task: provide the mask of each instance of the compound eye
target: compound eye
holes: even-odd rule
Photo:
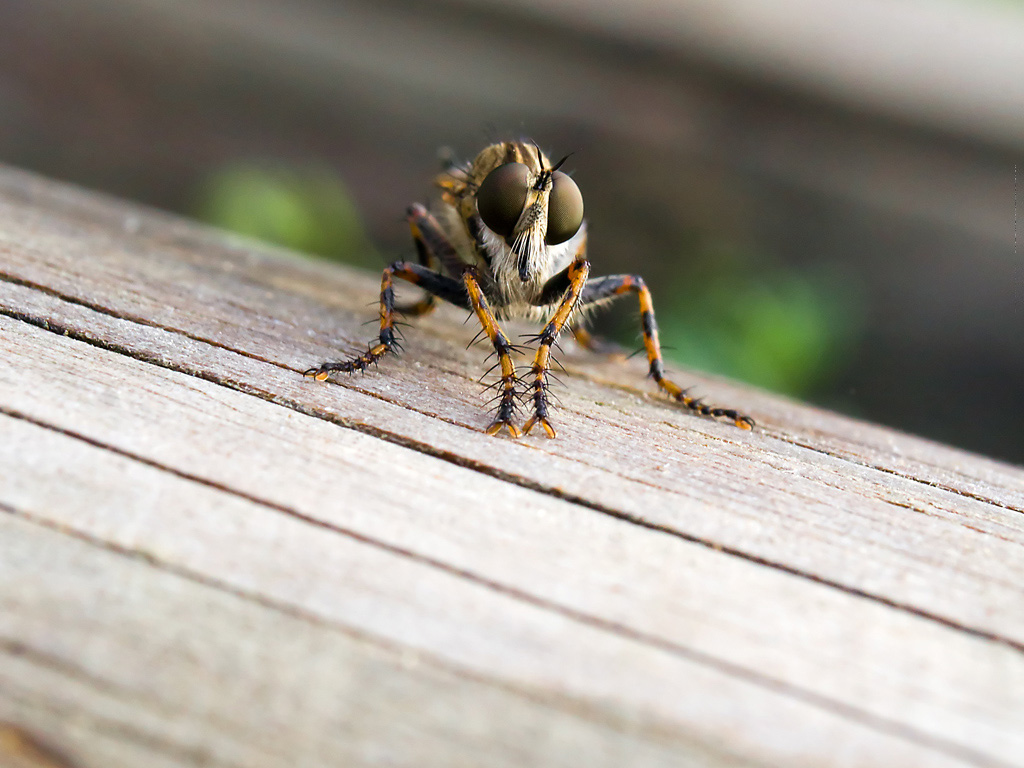
[[[505,238],[512,233],[522,213],[527,200],[530,174],[528,167],[521,163],[512,162],[500,166],[488,174],[479,188],[477,196],[478,211],[484,223],[492,230]]]
[[[548,245],[557,245],[570,239],[576,234],[582,224],[584,211],[582,194],[573,180],[568,175],[556,170],[552,175],[552,187],[549,198],[548,211],[548,226],[545,240]]]

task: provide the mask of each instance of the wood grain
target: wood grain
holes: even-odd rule
[[[0,653],[0,706],[89,756],[90,765],[166,765],[265,766],[294,765],[478,765],[482,755],[488,764],[515,766],[525,764],[578,765],[577,758],[597,765],[621,765],[633,755],[652,765],[678,765],[684,757],[716,765],[747,765],[682,734],[556,702],[552,703],[450,672],[401,648],[385,647],[298,613],[176,575],[157,565],[159,553],[121,552],[7,516],[1,519],[6,554],[1,567],[5,583],[19,586],[18,598],[6,597]]]
[[[348,764],[373,764],[386,743],[395,764],[527,764],[1016,765],[1024,754],[1024,614],[1022,610],[1024,471],[730,384],[691,375],[712,398],[751,411],[762,426],[752,434],[689,416],[647,391],[638,370],[567,353],[559,439],[502,440],[485,436],[479,377],[483,351],[463,348],[472,334],[457,312],[443,312],[407,330],[407,356],[334,387],[303,380],[297,371],[364,341],[376,277],[309,262],[9,171],[0,178],[0,504],[7,513],[2,547],[18,580],[2,579],[0,719],[20,710],[34,727],[57,732],[99,765],[131,764],[130,750],[146,749],[170,764],[315,765],[332,753]],[[276,725],[268,727],[239,702],[258,702]],[[362,695],[377,697],[371,713],[357,705]],[[159,699],[162,710],[130,704]]]

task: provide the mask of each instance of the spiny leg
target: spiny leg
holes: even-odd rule
[[[426,290],[429,294],[464,308],[469,308],[465,290],[459,281],[437,273],[417,264],[399,261],[392,264],[384,270],[382,276],[379,308],[380,330],[376,343],[371,342],[367,351],[344,361],[326,362],[305,371],[303,375],[323,382],[333,371],[352,372],[363,370],[396,348],[397,344],[394,328],[394,296],[393,283],[395,278],[403,279]]]
[[[550,438],[555,438],[556,432],[548,418],[548,408],[547,377],[550,364],[550,349],[578,306],[579,299],[589,274],[590,265],[586,259],[580,258],[575,261],[562,273],[548,281],[553,285],[559,285],[563,282],[568,283],[554,314],[537,337],[539,344],[530,373],[534,378],[531,386],[534,409],[534,413],[524,426],[524,433],[528,434],[535,425],[540,424]]]
[[[510,354],[512,345],[498,324],[489,306],[481,288],[474,269],[466,268],[463,273],[463,282],[469,302],[483,329],[493,345],[501,370],[500,389],[495,417],[486,430],[488,434],[495,435],[505,427],[512,437],[518,438],[521,434],[519,428],[513,423],[517,402],[515,368]]]
[[[636,293],[639,300],[644,343],[650,368],[650,376],[658,383],[659,387],[688,409],[701,415],[728,419],[741,429],[751,429],[754,425],[753,419],[734,410],[710,406],[698,399],[692,398],[684,390],[664,376],[664,367],[651,295],[642,278],[636,275],[616,275],[591,279],[584,288],[580,301],[581,306],[628,293]]]

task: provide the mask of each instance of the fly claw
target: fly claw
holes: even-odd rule
[[[533,142],[511,141],[489,145],[470,163],[461,166],[450,161],[434,182],[441,192],[432,212],[417,202],[408,207],[407,217],[418,261],[398,261],[383,270],[379,303],[379,335],[366,351],[339,362],[326,362],[303,373],[321,382],[335,372],[358,372],[401,350],[396,328],[395,312],[411,317],[432,312],[438,298],[475,314],[481,329],[469,346],[486,338],[493,348],[494,366],[499,378],[484,391],[494,390],[494,418],[484,431],[494,436],[506,430],[515,439],[539,426],[552,439],[557,433],[549,418],[550,394],[548,380],[560,334],[567,328],[588,349],[597,344],[578,324],[579,310],[631,292],[636,295],[641,311],[641,328],[651,376],[663,391],[695,415],[728,420],[741,429],[752,429],[754,420],[732,409],[709,406],[666,378],[650,292],[640,275],[620,275],[592,278],[586,254],[587,237],[582,194],[570,176],[559,170],[567,157],[553,164]],[[511,357],[525,348],[511,344],[497,318],[527,318],[542,324],[540,332],[525,337],[527,345],[536,345],[533,362],[519,378]],[[409,306],[395,306],[393,283],[397,278],[424,289],[427,297]],[[528,403],[533,412],[520,429],[516,421],[521,407]]]

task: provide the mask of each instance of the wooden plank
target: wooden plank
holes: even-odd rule
[[[247,766],[344,765],[449,766],[594,765],[686,765],[748,765],[722,749],[676,731],[624,720],[618,713],[553,702],[457,674],[394,647],[387,647],[292,611],[287,611],[153,567],[161,555],[136,548],[124,554],[4,514],[0,519],[4,556],[0,561],[0,589],[4,610],[0,618],[0,715],[32,722],[34,730],[78,756],[83,766]],[[197,502],[196,512],[220,511],[261,513],[254,505],[172,478],[152,487],[151,499],[161,491],[183,492],[185,502]],[[141,480],[151,469],[108,455],[106,464]],[[155,505],[163,513],[178,514],[185,508],[173,501]]]
[[[531,699],[587,713],[613,732],[623,709],[633,713],[628,730],[639,738],[666,739],[674,753],[702,764],[730,764],[746,753],[781,764],[820,764],[823,752],[863,765],[889,760],[917,766],[943,763],[948,757],[886,734],[803,701],[796,691],[776,691],[682,654],[655,650],[622,631],[599,631],[495,590],[356,539],[329,533],[298,518],[22,420],[0,417],[0,467],[12,479],[0,503],[27,516],[221,588],[320,623],[353,627],[406,648],[398,653],[424,667],[467,667],[481,676],[504,675],[503,688],[513,688]],[[54,609],[63,612],[69,581],[82,581],[53,567],[52,558],[72,561],[46,546],[44,559],[30,568],[13,557],[20,578],[3,580],[5,617],[19,617],[21,625],[2,625],[2,636],[42,646],[35,655],[57,655],[68,665],[81,644],[122,657],[121,639],[109,640],[110,628],[71,615],[67,630],[38,608],[41,600],[24,586],[39,581],[38,569],[48,573]],[[586,536],[585,518],[557,521],[576,507],[535,494],[537,508],[513,498],[497,511],[532,510],[527,520],[555,520],[562,529],[585,523],[578,548],[565,545],[555,572],[570,578],[577,560],[603,541],[622,554],[622,535]],[[137,621],[155,624],[159,631],[220,638],[228,654],[236,641],[228,625],[203,627],[201,605],[186,611],[190,625],[178,628],[170,617],[183,610],[180,605],[159,617],[140,610]],[[665,596],[665,572],[648,574],[636,587],[627,581],[609,592],[661,589],[663,615],[679,605],[678,621],[708,622],[709,617],[690,617],[678,597]],[[166,715],[190,716],[240,709],[234,704],[209,700],[196,714],[194,697],[211,696],[201,688],[187,699],[166,691]],[[144,655],[133,664],[116,664],[117,687],[153,687],[145,673],[153,661]],[[146,583],[146,576],[96,573],[87,590],[102,590],[104,584]],[[409,451],[353,434],[372,469],[372,449],[401,454]],[[697,560],[680,557],[679,564],[698,575],[702,559],[734,562],[722,554],[698,549]],[[211,676],[172,668],[163,676],[180,684]],[[467,535],[467,542],[493,560],[502,551]],[[453,483],[475,474],[437,462]],[[270,671],[295,668],[290,658],[253,665]],[[111,620],[131,643],[144,634],[140,627],[121,628],[121,617]],[[353,513],[384,513],[392,503],[381,499]],[[62,483],[51,484],[53,456],[63,457]],[[684,551],[689,544],[652,535],[649,557],[664,540]],[[158,729],[159,720],[128,721],[133,731]],[[95,675],[111,674],[101,658],[88,670]],[[239,684],[215,679],[212,684],[236,694]],[[91,610],[96,596],[82,595],[80,610]],[[483,721],[496,718],[515,726],[505,715],[479,713]],[[240,620],[248,637],[267,635]],[[970,659],[976,648],[945,650]],[[575,692],[588,695],[587,703],[565,701]],[[608,764],[621,764],[621,752],[611,751]],[[649,558],[625,561],[637,571]],[[98,712],[95,703],[80,701],[83,711]],[[575,583],[574,591],[595,591],[595,586]],[[530,764],[557,763],[533,754]],[[737,734],[737,722],[759,724]],[[653,717],[656,738],[643,734]],[[520,547],[509,547],[504,557],[517,558]],[[625,525],[591,515],[600,525]],[[147,653],[167,653],[158,641]],[[272,636],[263,643],[271,650],[278,644]],[[343,488],[334,488],[334,496],[350,497]],[[785,724],[801,723],[802,736]],[[539,572],[530,581],[549,578],[552,574]],[[477,626],[466,627],[465,616],[473,616]],[[325,702],[336,713],[336,702],[328,696]],[[673,592],[701,592],[694,586]],[[47,699],[50,686],[36,695]],[[765,664],[783,663],[766,656]]]
[[[133,553],[238,596],[412,650],[432,664],[566,709],[611,712],[709,751],[720,763],[737,757],[775,764],[1013,764],[1022,751],[1024,670],[1019,642],[1020,515],[1008,507],[1021,477],[1014,469],[964,456],[964,470],[938,462],[953,478],[985,476],[997,504],[928,485],[884,463],[884,438],[923,465],[946,450],[876,429],[864,433],[881,466],[861,466],[819,448],[820,432],[793,427],[775,408],[842,435],[845,421],[723,383],[714,386],[751,402],[768,428],[755,436],[686,416],[657,399],[598,383],[606,371],[576,360],[564,396],[563,439],[513,442],[485,437],[475,376],[481,354],[452,341],[467,334],[456,314],[439,315],[408,335],[422,353],[340,388],[304,382],[295,371],[334,345],[308,334],[339,327],[356,344],[374,278],[275,258],[176,222],[42,185],[24,185],[0,204],[0,410],[6,411],[1,502],[21,515]],[[59,455],[63,484],[50,483]]]
[[[453,466],[406,451],[402,458],[372,459],[377,440],[298,416],[284,409],[170,372],[158,371],[158,378],[184,379],[183,391],[153,399],[154,377],[144,364],[63,339],[54,344],[43,330],[10,326],[4,338],[17,342],[5,351],[10,365],[1,393],[9,407],[56,426],[239,491],[377,539],[485,580],[528,592],[530,597],[592,614],[608,623],[747,667],[748,672],[779,668],[771,677],[844,699],[853,681],[863,682],[879,655],[890,659],[884,676],[867,687],[869,707],[884,717],[900,715],[899,690],[916,684],[924,657],[934,689],[920,697],[938,707],[920,718],[931,732],[975,734],[989,720],[1009,719],[989,739],[998,745],[1001,729],[1014,734],[1017,708],[1003,657],[1017,658],[1014,652],[800,579],[759,566],[645,529],[630,534],[633,548],[622,543],[624,523],[580,511],[556,529],[573,533],[568,542],[545,526],[528,526],[515,537],[510,510],[545,508],[545,503],[577,508],[522,489],[504,489],[497,481],[460,468],[457,480],[438,473]],[[971,717],[938,731],[947,697],[961,697],[963,679],[978,690],[975,706],[993,706],[979,722]],[[895,649],[882,647],[866,653],[858,626],[876,626],[880,638],[916,636],[909,658],[894,661]],[[368,488],[384,488],[379,509],[340,509],[330,499],[359,497]],[[79,525],[84,512],[68,498],[50,499],[43,507],[59,511],[61,525]],[[438,530],[434,516],[424,516],[421,498],[444,499],[450,488],[460,489],[438,513],[451,529]],[[225,425],[219,408],[206,415],[214,402],[228,409],[236,422],[249,409],[254,427],[240,431]],[[819,606],[821,626],[803,627],[796,620],[810,603]],[[29,499],[44,482],[21,469],[11,475],[25,479],[24,495]],[[978,667],[950,672],[948,656],[982,661]],[[905,665],[906,677],[886,698],[877,695],[892,685],[886,678]],[[491,514],[467,516],[481,498],[492,499]],[[680,567],[696,581],[688,585],[664,575]],[[532,560],[554,565],[523,574],[521,563]],[[798,662],[818,649],[827,651],[804,669]],[[372,564],[358,570],[368,572],[393,572],[395,567]],[[607,568],[625,556],[632,569]],[[966,639],[968,646],[955,652],[948,643]],[[1003,691],[1009,699],[991,701],[992,690]],[[99,356],[100,362],[80,364],[81,356]],[[19,337],[26,333],[40,337],[34,345]],[[187,542],[199,537],[179,532],[176,538]],[[68,455],[64,450],[45,450],[45,456]],[[438,465],[426,471],[416,461]],[[11,447],[35,442],[10,440]],[[20,398],[15,387],[33,394]],[[553,543],[550,553],[537,542]],[[310,421],[316,430],[299,429]],[[238,548],[224,541],[223,550]]]
[[[347,392],[285,377],[273,388],[236,366],[206,370],[206,374],[295,407],[448,455],[655,525],[860,592],[1020,645],[1024,636],[1024,613],[1014,609],[1021,601],[1024,476],[1022,470],[719,382],[713,388],[715,398],[748,407],[765,429],[752,436],[684,415],[658,399],[591,385],[579,364],[571,367],[571,386],[561,394],[563,438],[550,443],[530,440],[511,446],[483,438],[478,376],[481,353],[463,350],[451,337],[467,337],[459,315],[448,314],[410,329],[410,356],[387,363],[383,372],[346,380]],[[73,236],[58,231],[33,244],[45,221],[25,207],[10,207],[8,274],[111,312],[154,323],[296,371],[364,342],[367,297],[377,293],[374,277],[270,258],[177,223],[151,221],[140,238],[111,235],[109,227],[139,215],[39,187],[31,192],[75,217]],[[189,367],[190,351],[174,339],[146,352],[169,365]],[[191,285],[201,286],[202,313],[180,312],[193,301]],[[606,380],[610,366],[586,363]],[[643,387],[636,365],[627,375]],[[586,430],[600,423],[600,440]],[[437,415],[449,425],[414,415]],[[638,440],[654,447],[638,453]],[[41,321],[62,322],[42,312]],[[116,333],[102,342],[120,344]]]
[[[30,174],[9,169],[0,176],[0,203],[8,233],[4,239],[19,246],[5,254],[6,276],[37,282],[65,296],[121,314],[207,338],[226,333],[236,350],[259,357],[283,346],[301,365],[318,354],[337,354],[339,345],[361,346],[368,335],[362,324],[374,314],[368,303],[378,290],[378,277],[359,271],[326,268],[321,264],[288,258],[286,254],[147,210],[77,193],[71,188],[52,185]],[[771,425],[784,439],[995,505],[1024,513],[1024,469],[802,405],[777,397],[765,399],[749,388],[735,389],[718,380],[724,398],[741,391],[744,398],[764,405],[758,415],[764,424],[777,411]],[[421,345],[431,332],[446,342],[417,350],[416,358],[428,363],[453,357],[471,367],[479,364],[479,354],[459,352],[449,341],[453,335],[463,339],[462,316],[449,314],[445,321],[435,317],[417,323]],[[609,364],[594,356],[570,356],[569,362],[585,360],[586,368],[574,367],[574,375],[619,384],[635,391],[643,365]],[[176,307],[193,299],[187,280],[199,281],[209,302],[203,315],[181,315]],[[296,355],[297,338],[282,338],[277,330],[284,324],[308,346],[310,336],[331,335],[333,340]],[[41,229],[52,221],[36,204],[60,216],[63,229],[74,223],[74,233]],[[343,326],[336,315],[324,317],[324,312],[345,313]],[[404,369],[393,364],[388,374],[399,375]],[[354,379],[354,385],[374,381],[367,377]],[[689,373],[685,376],[705,382],[710,379]]]
[[[560,689],[651,711],[661,719],[700,724],[705,733],[728,733],[737,718],[762,722],[781,701],[758,702],[781,685],[785,700],[810,701],[840,723],[820,723],[809,745],[775,721],[749,753],[790,764],[815,745],[856,755],[862,740],[877,749],[858,726],[848,735],[846,718],[895,732],[912,741],[971,744],[984,732],[989,745],[1015,747],[1023,662],[1011,650],[674,537],[664,536],[486,476],[205,383],[62,338],[54,347],[41,329],[42,344],[26,343],[22,329],[0,320],[12,371],[46,404],[81,400],[83,412],[101,413],[99,423],[51,412],[31,414],[70,432],[258,499],[297,518],[315,520],[357,539],[345,542],[294,520],[263,523],[249,510],[233,514],[221,501],[184,505],[192,511],[182,529],[167,509],[140,519],[138,495],[96,504],[126,472],[97,477],[98,461],[36,434],[29,437],[16,419],[8,419],[5,459],[14,480],[1,502],[49,520],[228,583],[231,588],[294,604],[472,668],[476,674],[502,674],[510,683]],[[163,491],[150,473],[123,484],[128,493],[168,499],[177,508],[182,491]],[[54,455],[67,456],[66,487],[45,484]],[[648,653],[620,651],[608,632],[648,646]],[[821,622],[802,626],[797,617],[814,604]],[[0,384],[0,399],[17,409],[24,404]],[[66,390],[40,388],[42,378],[65,382]],[[890,639],[914,637],[913,648],[892,647]],[[35,467],[22,460],[31,446],[39,446]],[[386,552],[368,552],[362,539],[384,544]],[[782,721],[806,721],[808,714],[787,711]],[[565,667],[569,647],[579,656],[579,667]],[[272,488],[280,488],[288,500],[266,500]],[[702,722],[706,707],[726,722]],[[416,585],[417,604],[409,608],[409,585]],[[387,484],[387,494],[368,494],[365,489]],[[707,666],[716,673],[712,681],[699,681]],[[914,703],[913,717],[905,718],[908,694]],[[856,630],[865,624],[875,628],[871,638]],[[756,713],[737,713],[737,706],[756,706]],[[188,463],[187,456],[201,457],[205,467]],[[481,626],[466,627],[466,614]],[[339,582],[352,591],[337,595]]]

